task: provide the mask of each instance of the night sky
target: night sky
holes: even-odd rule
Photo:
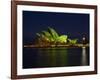
[[[84,33],[87,37],[89,40],[89,14],[85,14],[73,13],[64,13],[56,12],[58,13],[54,12],[45,12],[29,11],[23,11],[23,44],[29,44],[33,43],[33,39],[36,37],[36,33],[38,33],[44,30],[47,30],[48,28],[49,27],[54,28],[59,34],[64,35],[68,35],[68,37],[72,39],[77,38],[78,38],[78,39],[80,43],[83,35]]]

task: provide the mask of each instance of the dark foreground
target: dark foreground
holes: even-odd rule
[[[23,66],[24,70],[26,68],[37,68],[52,67],[63,67],[67,66],[65,67],[70,66],[84,66],[89,65],[89,47],[83,48],[85,47],[81,48],[83,47],[70,47],[68,48],[64,47],[60,48],[62,47],[55,48],[57,47],[51,48],[36,48],[28,47],[24,47],[23,50]]]

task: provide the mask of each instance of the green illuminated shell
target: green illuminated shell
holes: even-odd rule
[[[47,31],[43,31],[40,33],[36,33],[36,34],[38,37],[40,41],[44,41],[45,43],[45,41],[51,43],[55,43],[53,44],[57,43],[68,43],[69,42],[69,44],[76,44],[77,43],[77,39],[73,39],[72,41],[72,39],[68,39],[68,36],[67,35],[63,35],[59,36],[57,32],[52,28],[48,27],[48,30]],[[68,41],[68,42],[67,42],[67,41]]]
[[[78,39],[72,39],[74,40],[68,39],[69,43],[72,44],[76,44]]]
[[[58,37],[57,40],[58,42],[63,43],[67,43],[67,39],[69,37],[66,35],[62,35]]]

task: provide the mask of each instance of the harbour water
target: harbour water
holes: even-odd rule
[[[43,68],[47,67],[45,68],[50,67],[63,67],[67,66],[65,67],[71,66],[69,67],[74,66],[85,66],[89,65],[89,47],[84,47],[80,48],[82,47],[78,48],[80,47],[69,48],[61,47],[63,48],[59,47],[61,48],[30,48],[26,47],[26,49],[24,46],[23,51],[23,67],[24,69],[29,68]]]

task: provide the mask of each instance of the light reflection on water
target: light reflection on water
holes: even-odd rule
[[[23,51],[24,52],[23,55],[24,53],[23,60],[23,68],[35,68],[50,67],[57,67],[72,66],[80,66],[89,65],[89,56],[88,58],[89,54],[89,48],[85,49],[87,48],[24,48]]]
[[[87,55],[86,51],[86,47],[82,47],[82,58],[81,62],[82,60],[82,65],[87,65],[87,57],[86,53]]]
[[[41,63],[41,65],[43,65],[46,66],[47,65],[47,66],[65,66],[67,64],[67,49],[64,49],[64,48],[60,49],[59,48],[48,48],[48,49],[40,49],[38,50],[38,56],[39,56],[38,58],[39,58],[38,61],[40,61],[40,62],[38,62],[39,65]],[[41,59],[39,60],[39,59]]]

